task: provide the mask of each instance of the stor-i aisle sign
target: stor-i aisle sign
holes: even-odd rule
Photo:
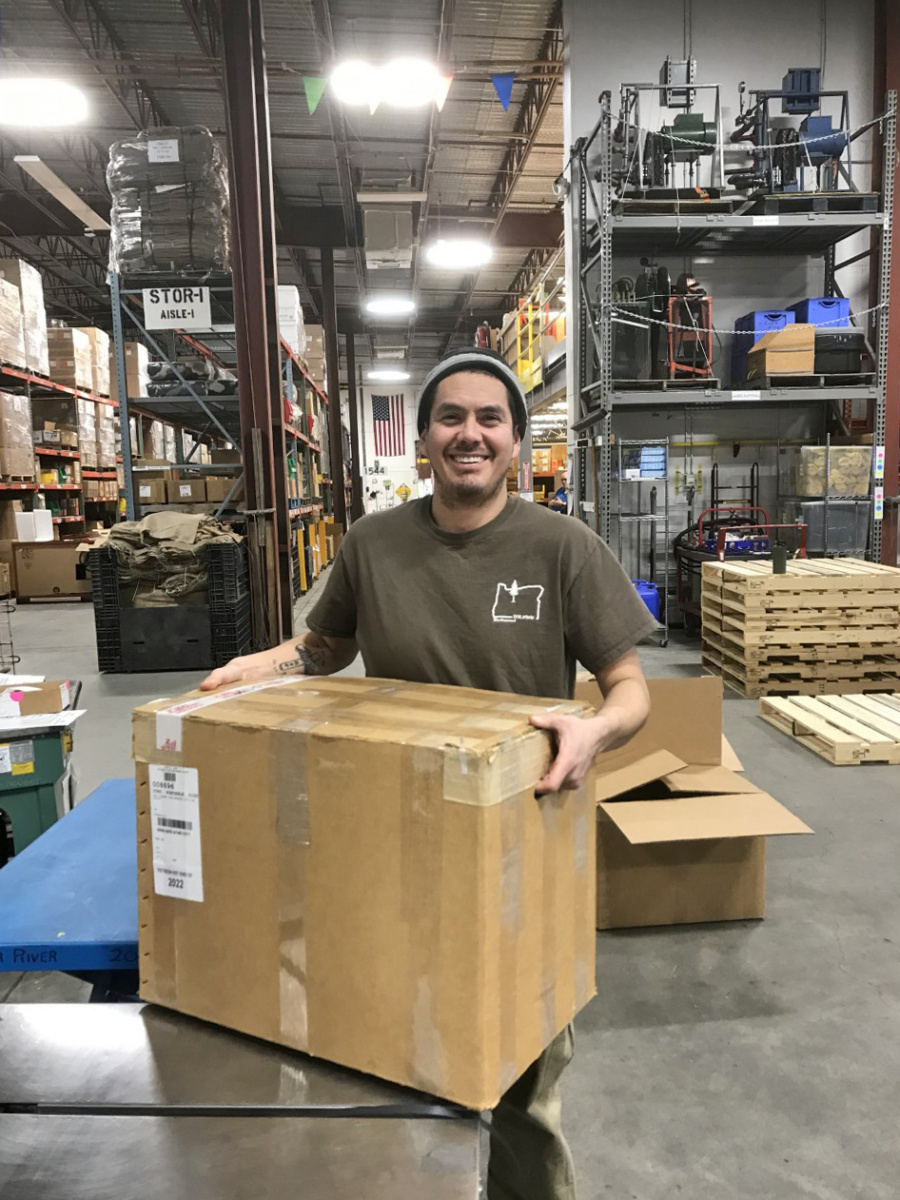
[[[143,289],[144,321],[147,329],[211,330],[210,288],[186,284],[168,287],[153,287]]]

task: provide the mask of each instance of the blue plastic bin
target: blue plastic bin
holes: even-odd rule
[[[770,309],[751,312],[737,319],[734,325],[735,336],[732,348],[732,386],[740,386],[746,378],[747,358],[749,351],[756,342],[767,333],[781,329],[796,322],[794,311]]]
[[[660,620],[660,600],[658,586],[654,583],[642,580],[632,580],[640,598],[656,620]]]
[[[828,323],[826,327],[835,328],[849,325],[850,308],[848,299],[844,297],[821,297],[817,298],[808,298],[790,307],[795,316],[797,323],[810,323],[816,325]]]

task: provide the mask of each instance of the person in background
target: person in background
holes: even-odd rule
[[[548,506],[551,510],[564,513],[568,511],[568,502],[567,477],[564,472],[560,486],[548,502]]]

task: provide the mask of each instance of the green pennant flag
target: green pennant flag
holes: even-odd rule
[[[319,77],[303,76],[303,83],[310,115],[314,115],[328,82],[327,78]]]

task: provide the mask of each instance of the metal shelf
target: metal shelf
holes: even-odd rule
[[[42,492],[73,491],[82,491],[81,485],[71,484],[67,484],[63,485],[41,485],[36,489]]]
[[[80,452],[67,449],[58,449],[35,445],[33,451],[35,455],[60,457],[74,459],[80,459]]]
[[[820,254],[856,233],[884,226],[884,212],[872,213],[783,213],[775,215],[711,213],[705,214],[614,214],[610,221],[614,254],[658,254],[670,252],[737,255],[786,254],[809,255]],[[599,250],[599,239],[595,233],[587,253],[593,258]]]

